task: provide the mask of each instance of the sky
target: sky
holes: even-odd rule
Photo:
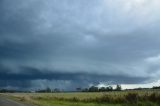
[[[54,88],[58,88],[66,90],[72,90],[78,87],[88,87],[91,85],[122,84],[126,87],[132,88],[138,85],[144,87],[159,86],[160,66],[160,29],[159,31],[160,23],[160,0],[0,0],[0,88],[21,89],[43,89],[47,87]]]

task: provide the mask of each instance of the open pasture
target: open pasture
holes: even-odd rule
[[[132,91],[127,91],[101,92],[77,92],[59,93],[14,93],[2,94],[13,99],[23,102],[25,102],[33,104],[40,106],[81,106],[159,106],[160,102],[160,91],[158,90],[141,90],[137,91],[136,90]]]

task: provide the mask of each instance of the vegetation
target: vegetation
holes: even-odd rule
[[[17,91],[14,90],[10,90],[4,89],[0,89],[0,93],[13,93]]]
[[[54,106],[52,105],[61,106],[159,106],[160,104],[160,91],[157,89],[153,90],[140,90],[122,91],[104,92],[82,92],[64,93],[9,93],[4,95],[6,95],[20,101],[25,102],[29,102],[35,104],[39,106]]]
[[[107,87],[103,87],[99,88],[95,86],[91,86],[91,87],[87,89],[88,88],[82,89],[82,92],[103,92],[110,91],[114,91],[113,87],[111,86]],[[116,89],[115,88],[115,90],[116,90]]]
[[[121,85],[117,85],[115,89],[114,90],[112,86],[105,87],[101,87],[99,88],[95,86],[92,86],[88,88],[83,89],[81,88],[77,88],[77,91],[88,92],[101,92],[114,91],[121,91],[122,90]]]
[[[92,86],[88,88],[83,89],[81,88],[76,88],[77,92],[63,92],[56,88],[57,89],[53,89],[53,90],[48,87],[45,89],[38,90],[33,92],[29,91],[17,91],[13,90],[1,89],[0,92],[4,94],[1,95],[23,102],[25,102],[37,105],[38,106],[63,106],[160,106],[160,87],[154,87],[150,89],[148,88],[139,88],[132,90],[122,90],[121,86],[119,85],[118,84],[114,90],[112,86],[104,87],[99,88],[95,86]],[[20,93],[15,93],[15,92],[19,92]]]

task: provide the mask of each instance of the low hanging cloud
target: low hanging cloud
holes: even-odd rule
[[[73,0],[61,0],[63,1],[55,0],[29,0],[25,1],[17,0],[12,1],[8,0],[1,0],[0,4],[0,77],[1,87],[29,88],[44,87],[51,85],[52,82],[53,86],[59,83],[63,83],[61,85],[65,85],[65,81],[67,81],[66,87],[70,90],[70,86],[78,86],[82,85],[87,86],[92,83],[107,82],[130,84],[134,84],[151,82],[159,79],[159,66],[157,65],[157,61],[159,62],[160,49],[159,34],[159,19],[160,17],[159,12],[160,4],[159,0],[129,0],[131,1],[123,0],[118,0],[114,1],[110,0],[81,0],[77,1]],[[48,81],[48,85],[44,82]],[[59,85],[59,87],[63,89],[63,87]],[[34,83],[38,82],[38,84]]]

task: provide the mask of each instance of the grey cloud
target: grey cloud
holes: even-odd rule
[[[121,84],[126,83],[124,84],[135,83],[142,83],[151,78],[146,77],[131,77],[123,75],[103,75],[84,73],[74,73],[60,72],[56,71],[52,72],[51,71],[45,72],[35,68],[29,67],[23,67],[19,68],[23,71],[20,73],[12,73],[5,67],[1,65],[0,80],[1,84],[0,87],[3,88],[8,86],[8,85],[13,88],[19,87],[22,89],[24,89],[29,88],[27,89],[35,88],[35,89],[39,87],[42,88],[46,88],[47,86],[54,87],[58,84],[59,86],[63,84],[63,83],[67,83],[63,86],[71,85],[69,87],[64,90],[68,90],[70,89],[74,90],[75,88],[79,86],[83,87],[87,87],[91,84],[99,84],[99,82],[113,82],[110,84],[117,84],[117,83]],[[46,81],[50,83],[45,85]],[[61,86],[60,88],[63,89],[65,89]],[[34,84],[37,82],[39,84]],[[49,85],[50,84],[52,85]],[[35,86],[36,85],[38,86]]]
[[[147,5],[143,6],[143,2],[139,2],[143,8],[137,7],[143,10],[139,11],[139,12],[134,8],[137,1],[125,1],[125,0],[113,2],[109,0],[96,1],[96,0],[79,1],[69,0],[62,1],[54,0],[30,0],[26,1],[16,0],[12,1],[8,0],[0,0],[0,61],[1,67],[0,72],[1,80],[22,80],[29,80],[29,82],[33,80],[71,80],[75,79],[78,83],[85,82],[82,77],[89,78],[85,80],[89,80],[87,84],[94,82],[107,81],[112,81],[116,83],[141,83],[155,78],[156,77],[151,75],[155,73],[149,70],[159,70],[159,68],[154,64],[148,68],[145,59],[159,55],[160,51],[159,44],[159,29],[158,19],[159,15],[155,12],[151,13],[150,11],[160,7],[154,7],[155,1]],[[140,13],[145,11],[146,15]],[[126,8],[129,4],[130,8]],[[156,78],[158,81],[157,75]]]

